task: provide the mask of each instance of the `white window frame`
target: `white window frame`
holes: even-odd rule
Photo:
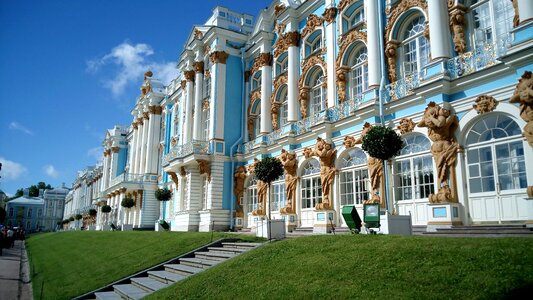
[[[277,181],[272,183],[271,186],[271,195],[270,199],[271,203],[270,202],[271,211],[275,212],[279,212],[282,208],[286,206],[286,193],[284,180],[284,176]]]
[[[368,59],[367,50],[365,46],[357,51],[352,59],[353,64],[350,70],[349,75],[349,94],[350,100],[361,99],[363,94],[368,88]]]
[[[472,49],[483,49],[486,44],[497,44],[498,51],[501,51],[510,46],[511,38],[510,32],[513,28],[514,9],[512,3],[506,0],[483,0],[479,1],[470,1],[475,3],[470,5],[468,12],[467,21],[469,28]],[[488,22],[487,26],[480,29],[476,28],[476,24],[479,20],[475,19],[480,16],[483,16],[484,22],[480,23]],[[504,5],[503,11],[496,11],[497,5]],[[488,15],[482,15],[481,12],[484,9],[488,9]],[[475,13],[481,14],[475,17]],[[501,19],[502,15],[505,18]],[[497,32],[501,30],[503,32]]]
[[[366,200],[370,199],[371,193],[370,183],[366,155],[358,148],[351,149],[351,150],[340,158],[344,160],[339,177],[339,193],[341,206],[348,205],[362,204]],[[350,155],[351,151],[361,151],[362,154],[365,155],[364,160]],[[346,180],[349,173],[351,176],[351,180]],[[351,201],[346,198],[352,198]]]
[[[258,208],[258,198],[257,183],[257,179],[255,177],[251,178],[249,183],[248,184],[246,196],[246,209],[247,213],[251,213],[252,212]]]
[[[324,86],[325,82],[325,78],[322,71],[319,71],[319,74],[314,76],[313,81],[313,87],[311,88],[310,95],[311,99],[310,100],[309,110],[311,110],[309,116],[322,111],[327,108],[326,93],[326,89]]]
[[[202,136],[204,141],[205,141],[209,140],[210,128],[210,109],[208,108],[203,108],[202,111]]]
[[[320,167],[318,162],[316,159],[312,159],[305,163],[307,164],[304,168],[303,175],[301,181],[300,194],[301,192],[301,209],[313,209],[317,203],[322,203],[322,191],[320,173]],[[316,162],[312,167],[311,164],[312,161]]]
[[[422,72],[423,68],[429,63],[430,55],[430,46],[429,42],[424,35],[425,22],[425,18],[422,14],[417,16],[407,21],[401,32],[402,41],[399,47],[400,51],[400,71],[404,78]],[[424,58],[422,54],[426,54]],[[418,23],[414,24],[416,20]],[[408,50],[405,48],[411,48]]]

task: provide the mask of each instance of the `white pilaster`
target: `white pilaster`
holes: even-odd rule
[[[271,108],[272,81],[272,66],[268,65],[265,65],[261,67],[262,74],[261,72],[261,124],[260,128],[261,134],[267,134],[272,131]]]
[[[157,174],[158,166],[158,152],[159,144],[160,128],[161,118],[160,111],[157,111],[157,109],[151,108],[151,113],[149,121],[149,130],[147,145],[146,169],[146,173],[153,174]]]
[[[195,90],[194,107],[195,105],[194,113],[193,136],[193,140],[199,140],[202,136],[202,132],[201,128],[202,122],[202,103],[203,81],[203,69],[202,72],[195,72]]]
[[[299,93],[298,88],[298,84],[300,75],[299,72],[300,66],[299,47],[292,45],[288,47],[288,122],[294,122],[298,120],[298,95]]]
[[[517,0],[518,4],[519,16],[519,23],[520,25],[526,22],[531,21],[533,20],[533,1],[529,0]]]
[[[451,38],[447,5],[447,1],[437,0],[428,0],[428,12],[431,49],[431,59],[447,58],[451,57]]]
[[[368,83],[369,87],[375,86],[379,86],[381,79],[380,56],[379,42],[379,38],[384,38],[380,36],[379,28],[378,15],[380,13],[378,10],[378,1],[372,0],[365,0],[365,12],[367,20],[366,20],[368,28],[367,33],[367,43],[368,65]]]
[[[131,160],[129,163],[130,166],[129,173],[137,174],[136,166],[136,162],[138,158],[138,151],[137,151],[139,140],[139,135],[138,124],[137,122],[133,130],[133,134],[131,148],[130,147],[131,153]]]
[[[188,183],[189,185],[187,190],[188,194],[186,206],[186,211],[197,211],[201,209],[201,204],[202,199],[198,196],[202,194],[200,190],[201,186],[201,181],[200,181],[203,177],[200,176],[198,169],[194,168],[190,168],[188,174]]]
[[[216,51],[210,54],[211,66],[211,85],[210,118],[210,139],[215,139],[224,140],[224,128],[225,124],[224,122],[225,106],[226,72],[226,62],[229,55],[223,51]]]
[[[191,133],[192,129],[192,124],[191,120],[193,116],[194,92],[194,84],[192,80],[193,79],[188,79],[186,83],[186,108],[184,126],[184,143],[191,141],[192,137]],[[189,72],[195,72],[193,71],[186,71]]]
[[[138,124],[137,134],[137,138],[135,159],[134,165],[135,163],[135,174],[140,174],[141,172],[140,168],[141,164],[140,162],[141,160],[141,152],[143,140],[143,137],[144,127],[146,123],[142,117],[142,113],[139,118],[138,116],[137,122]]]
[[[336,49],[336,27],[337,23],[335,19],[334,21],[326,25],[326,29],[325,46],[327,47],[327,51],[326,56],[328,64],[327,65],[327,106],[332,107],[336,106],[337,102],[336,94],[336,73],[335,69]],[[328,2],[333,2],[330,0],[326,0],[326,6],[328,6]]]
[[[138,174],[142,174],[146,173],[146,162],[147,152],[148,148],[147,148],[149,128],[149,116],[148,112],[146,112],[143,119],[144,122],[142,136],[142,141],[140,147],[141,149],[140,154]]]

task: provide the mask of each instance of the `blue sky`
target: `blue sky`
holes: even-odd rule
[[[57,186],[64,182],[70,186],[79,170],[95,163],[102,153],[101,143],[106,130],[117,124],[130,124],[132,119],[130,112],[138,95],[144,72],[150,68],[154,73],[154,77],[167,80],[176,75],[175,65],[193,25],[202,24],[210,17],[212,9],[217,5],[257,16],[261,9],[269,5],[271,1],[257,0],[147,1],[133,0],[62,0],[0,0],[0,161],[3,165],[0,175],[0,190],[13,195],[18,188],[26,187],[41,181]]]

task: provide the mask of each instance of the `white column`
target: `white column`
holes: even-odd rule
[[[428,0],[428,12],[431,49],[431,57],[433,60],[441,58],[447,58],[451,57],[451,36],[449,26],[449,21],[447,5],[447,1],[437,0]]]
[[[149,121],[149,132],[147,146],[147,154],[146,161],[147,165],[146,169],[146,173],[157,175],[158,161],[159,138],[160,134],[161,114],[161,107],[157,106],[151,106],[150,109],[151,114]]]
[[[533,20],[533,1],[529,0],[517,0],[518,4],[519,18],[519,23],[520,25]]]
[[[195,105],[194,113],[193,136],[193,140],[199,140],[202,136],[201,123],[202,125],[202,104],[203,82],[203,62],[195,62],[195,90],[194,107]],[[201,63],[201,69],[197,66]]]
[[[383,38],[380,34],[379,30],[378,15],[380,13],[378,10],[378,1],[372,0],[365,0],[365,11],[367,20],[366,20],[368,28],[367,33],[367,43],[368,65],[368,83],[369,87],[375,86],[379,86],[381,80],[380,55],[379,43],[379,39]]]
[[[139,174],[143,174],[146,173],[146,164],[147,146],[148,138],[149,120],[149,116],[148,112],[144,112],[143,123],[143,127],[141,143],[140,148],[139,168],[138,171]]]
[[[138,135],[139,131],[138,128],[138,124],[135,120],[133,127],[133,134],[131,146],[130,151],[131,151],[130,158],[129,167],[130,165],[129,172],[135,174],[136,172],[137,149],[138,143]]]
[[[326,29],[325,46],[327,47],[327,51],[326,56],[328,64],[327,65],[327,106],[332,107],[336,106],[337,102],[336,94],[336,73],[335,69],[336,49],[336,23],[335,18],[331,23],[327,22]],[[324,2],[326,2],[326,6],[328,6],[328,2],[333,2],[328,0]]]
[[[120,148],[117,146],[115,146],[111,148],[111,162],[110,175],[109,179],[111,180],[117,176],[118,161],[118,157]]]
[[[141,168],[140,170],[141,162],[140,164],[141,158],[141,152],[143,141],[143,135],[145,122],[141,115],[137,120],[138,126],[137,135],[137,139],[135,159],[135,174],[140,174],[141,172]]]
[[[185,76],[187,81],[186,84],[186,107],[184,127],[184,144],[191,141],[192,137],[191,133],[192,129],[191,118],[192,118],[194,99],[194,85],[193,81],[194,77],[194,71],[190,70],[185,72]]]
[[[294,122],[298,120],[298,94],[299,96],[298,84],[300,77],[299,71],[300,67],[299,47],[300,35],[298,31],[288,33],[287,37],[289,38],[288,57],[288,122]]]
[[[261,134],[267,134],[272,131],[271,108],[272,82],[272,68],[271,64],[272,60],[271,55],[268,51],[268,53],[261,53],[259,59],[263,59],[263,64],[261,67],[261,124],[260,128]],[[270,57],[270,59],[267,58]]]
[[[210,54],[211,66],[211,90],[210,113],[210,139],[215,139],[224,140],[224,128],[225,100],[226,78],[226,62],[229,55],[223,51],[215,51]]]
[[[105,190],[106,186],[105,184],[107,181],[107,174],[108,158],[108,153],[106,149],[104,149],[104,153],[103,154],[104,156],[103,160],[102,179],[101,189],[102,191]]]

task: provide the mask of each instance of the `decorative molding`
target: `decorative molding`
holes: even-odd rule
[[[453,34],[454,49],[457,53],[461,54],[465,53],[466,49],[466,41],[464,31],[465,31],[466,23],[465,15],[466,9],[463,5],[457,5],[451,9],[449,13],[450,17],[450,26],[452,30]]]
[[[277,18],[286,8],[286,6],[282,3],[277,4],[274,8],[274,13]]]
[[[302,37],[304,38],[308,36],[311,33],[318,27],[323,26],[324,20],[324,18],[316,15],[314,14],[310,14],[307,18],[307,22],[305,27],[302,32]]]
[[[296,211],[296,205],[297,185],[298,177],[297,175],[298,161],[294,152],[289,152],[282,148],[281,153],[280,161],[281,161],[285,171],[285,184],[286,198],[287,202],[285,207],[281,208],[280,213],[283,214],[294,214]]]
[[[330,7],[326,9],[322,15],[322,16],[327,23],[328,24],[330,24],[335,21],[336,16],[338,11],[336,7]]]
[[[307,87],[300,87],[299,92],[299,96],[300,110],[302,118],[303,119],[307,118],[308,113],[309,95],[309,88]]]
[[[207,98],[203,100],[202,105],[202,110],[207,110],[211,107],[210,106],[209,98]]]
[[[133,123],[132,121],[132,126],[134,130],[137,130],[138,128],[138,124],[135,120]]]
[[[286,26],[286,24],[278,21],[277,19],[275,22],[275,27],[274,32],[277,33],[278,36],[281,37],[285,30]]]
[[[398,43],[394,41],[390,41],[386,43],[385,54],[386,58],[387,56],[388,74],[389,80],[391,83],[396,81],[397,79],[396,67],[397,51]]]
[[[203,34],[200,30],[199,31],[196,27],[193,32],[194,38],[199,40],[203,38]]]
[[[211,62],[215,64],[217,63],[226,64],[227,59],[229,55],[227,52],[223,51],[215,51],[210,54],[210,58]]]
[[[455,0],[448,0],[448,4],[447,5],[449,10],[454,6],[455,2]]]
[[[281,35],[276,41],[273,47],[275,49],[274,52],[274,57],[278,57],[282,54],[288,50],[288,47],[294,46],[299,48],[301,37],[300,33],[297,31],[293,31]]]
[[[167,173],[171,178],[171,179],[174,183],[176,185],[176,189],[178,188],[179,184],[179,179],[176,173],[174,172],[167,172]]]
[[[180,83],[180,85],[182,90],[185,89],[186,85],[186,80],[182,80]]]
[[[533,147],[533,77],[531,71],[525,71],[515,88],[515,90],[509,101],[511,103],[519,103],[521,109],[519,110],[521,118],[527,123],[523,129],[523,135],[526,139],[531,147]]]
[[[512,2],[513,6],[514,13],[513,22],[513,27],[518,27],[520,24],[519,11],[518,4],[518,0],[509,0]]]
[[[273,130],[279,130],[278,125],[279,108],[279,104],[274,102],[271,107],[271,118],[272,126]]]
[[[149,106],[149,113],[152,114],[157,115],[161,115],[162,113],[163,108],[160,106]]]
[[[399,1],[398,5],[391,9],[390,14],[388,18],[388,23],[385,29],[385,38],[388,42],[390,38],[390,33],[398,18],[405,12],[410,9],[414,7],[418,7],[423,9],[426,15],[428,10],[427,1],[425,0],[402,0],[404,1]]]
[[[172,137],[171,139],[171,143],[170,143],[172,147],[175,147],[177,145],[177,141],[178,142],[176,137]]]
[[[186,170],[184,166],[180,167],[180,175],[182,176],[186,176],[187,174]]]
[[[186,79],[186,81],[193,82],[194,82],[195,76],[195,71],[193,70],[189,70],[184,72],[184,75]]]
[[[211,73],[209,69],[205,69],[204,72],[204,77],[205,79],[209,79],[211,77]]]
[[[193,64],[194,71],[197,73],[204,73],[204,62],[202,61],[195,61]]]
[[[287,74],[285,73],[276,78],[273,85],[273,92],[271,96],[271,103],[275,103],[276,97],[277,94],[279,89],[283,84],[287,84],[288,80]]]
[[[113,146],[115,147],[111,147],[111,151],[114,153],[118,153],[120,149],[118,146]]]
[[[255,137],[254,133],[255,121],[255,116],[253,116],[250,114],[248,114],[247,121],[247,125],[248,131],[249,141],[253,141]]]
[[[143,112],[143,119],[145,120],[149,120],[149,112],[147,111],[145,112]]]
[[[491,112],[497,107],[498,103],[498,102],[494,97],[486,95],[481,95],[475,100],[476,104],[473,104],[473,108],[477,111],[478,114],[482,114],[484,113]]]
[[[338,6],[338,10],[341,12],[346,8],[357,1],[359,0],[341,0]]]
[[[409,133],[413,131],[416,125],[410,118],[402,118],[400,121],[398,126],[397,127],[397,128],[403,136],[404,133],[405,134]]]
[[[336,74],[336,81],[338,97],[340,104],[343,104],[346,99],[346,74],[349,70],[345,68],[338,68]]]
[[[164,149],[165,143],[163,142],[161,142],[159,146],[159,150],[162,152]]]
[[[366,46],[367,38],[367,33],[356,30],[352,30],[347,34],[340,40],[339,41],[339,51],[336,60],[336,68],[338,69],[343,66],[342,65],[342,61],[346,51],[349,46],[354,42],[358,40],[361,40]]]
[[[347,150],[348,149],[355,147],[356,143],[356,139],[352,136],[345,136],[343,143]]]
[[[196,161],[197,161],[199,168],[200,174],[206,174],[208,182],[211,182],[211,169],[209,163],[209,161],[201,159],[197,159]]]
[[[323,58],[320,56],[316,56],[316,55],[308,58],[304,61],[302,63],[302,67],[301,65],[302,70],[300,78],[299,83],[300,88],[306,86],[304,85],[305,81],[305,78],[308,72],[312,67],[316,65],[320,65],[322,68],[324,75],[325,78],[327,78],[327,65]],[[328,80],[324,80],[325,83]]]

